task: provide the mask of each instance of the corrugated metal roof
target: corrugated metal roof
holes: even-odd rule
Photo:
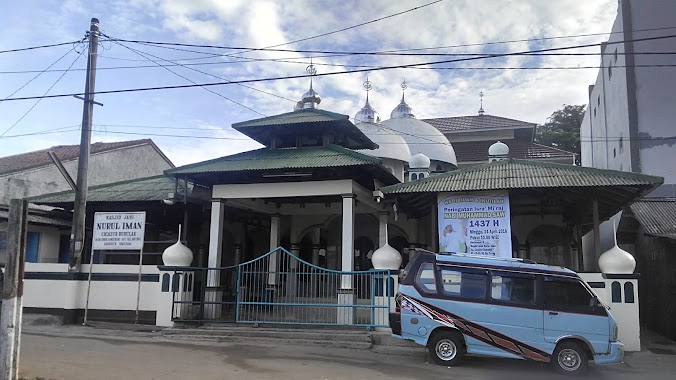
[[[284,125],[306,123],[331,122],[335,121],[348,120],[350,116],[317,109],[306,109],[257,119],[236,123],[231,126],[236,130],[259,126]]]
[[[576,187],[623,186],[651,186],[663,183],[664,178],[634,173],[536,161],[509,159],[461,169],[415,181],[389,186],[381,190],[386,194],[425,193],[530,188]]]
[[[510,129],[517,128],[532,128],[537,124],[528,122],[491,115],[486,114],[479,115],[425,119],[421,120],[432,125],[442,132],[452,132],[473,130],[506,128]]]
[[[169,177],[161,175],[157,176],[125,181],[102,185],[95,186],[88,188],[87,202],[105,202],[160,201],[170,197],[170,193],[174,193],[175,189],[175,180]],[[29,202],[40,204],[69,203],[74,202],[74,191],[65,191],[61,192],[28,198]]]
[[[61,161],[66,161],[75,159],[79,157],[79,145],[62,145],[40,150],[4,157],[0,157],[0,174],[12,173],[53,164],[47,152],[52,150]],[[91,143],[90,154],[95,154],[122,148],[148,144],[153,144],[151,139],[136,140],[115,142],[106,143],[102,142]]]
[[[28,223],[32,224],[49,225],[65,227],[71,227],[71,220],[67,220],[62,218],[56,217],[52,217],[44,215],[36,214],[31,210],[29,210],[27,220],[28,218]],[[9,211],[3,208],[0,212],[0,220],[8,220],[9,216]]]
[[[334,167],[355,166],[381,163],[379,158],[353,151],[337,145],[328,145],[321,147],[311,147],[276,149],[269,149],[265,148],[241,153],[212,160],[168,170],[165,173],[173,175],[196,173],[233,172],[284,169],[293,169]]]
[[[630,205],[631,211],[644,229],[647,234],[655,236],[671,238],[676,240],[676,198],[644,198]]]
[[[511,139],[499,140],[509,146],[509,158],[528,159],[569,158],[571,165],[574,153],[557,148],[543,145],[526,140]],[[458,163],[471,162],[488,162],[488,148],[497,141],[493,140],[487,140],[485,141],[479,141],[453,142],[452,144],[455,151]]]

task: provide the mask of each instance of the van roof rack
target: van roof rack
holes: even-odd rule
[[[495,257],[484,256],[472,255],[460,253],[452,252],[440,252],[439,255],[454,256],[474,258],[478,258],[492,260],[505,261],[509,261],[525,263],[530,264],[539,264],[534,261],[529,259],[519,258]]]

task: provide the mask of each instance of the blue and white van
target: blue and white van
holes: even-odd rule
[[[396,312],[390,314],[390,326],[395,337],[413,341],[427,347],[433,359],[440,364],[450,366],[460,362],[464,354],[471,354],[530,360],[551,363],[556,370],[564,373],[577,374],[586,371],[590,359],[598,365],[620,363],[623,359],[623,344],[617,340],[618,330],[617,324],[606,308],[575,272],[564,268],[537,264],[523,259],[499,259],[453,254],[444,255],[420,251],[401,273]]]

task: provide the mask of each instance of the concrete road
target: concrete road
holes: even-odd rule
[[[428,363],[428,359],[418,351],[405,354],[331,348],[286,346],[273,343],[266,345],[254,345],[227,343],[181,343],[165,341],[125,333],[94,336],[78,336],[35,331],[23,333],[21,351],[21,375],[28,378],[41,377],[48,379],[88,380],[119,379],[234,379],[238,380],[257,379],[501,379],[565,379],[570,378],[555,374],[549,367],[534,363],[500,359],[468,358],[461,366],[450,368]],[[625,364],[609,367],[592,368],[586,377],[597,379],[673,379],[676,372],[676,356],[662,355],[640,352]]]

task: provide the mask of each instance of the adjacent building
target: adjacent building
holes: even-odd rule
[[[637,271],[641,272],[641,323],[675,339],[676,327],[671,318],[673,311],[663,306],[673,304],[674,294],[671,251],[676,237],[676,225],[673,211],[676,200],[676,173],[672,161],[676,154],[676,130],[673,125],[676,118],[676,92],[673,85],[676,81],[676,68],[673,64],[673,53],[676,48],[676,38],[671,37],[676,13],[676,2],[670,1],[619,0],[617,15],[607,42],[601,45],[600,67],[596,81],[588,90],[588,105],[580,130],[582,155],[581,160],[583,166],[663,176],[664,183],[641,200],[601,225],[599,235],[588,234],[584,239],[585,270],[595,271],[593,258],[612,247],[616,229],[618,244],[635,256],[638,264]]]

